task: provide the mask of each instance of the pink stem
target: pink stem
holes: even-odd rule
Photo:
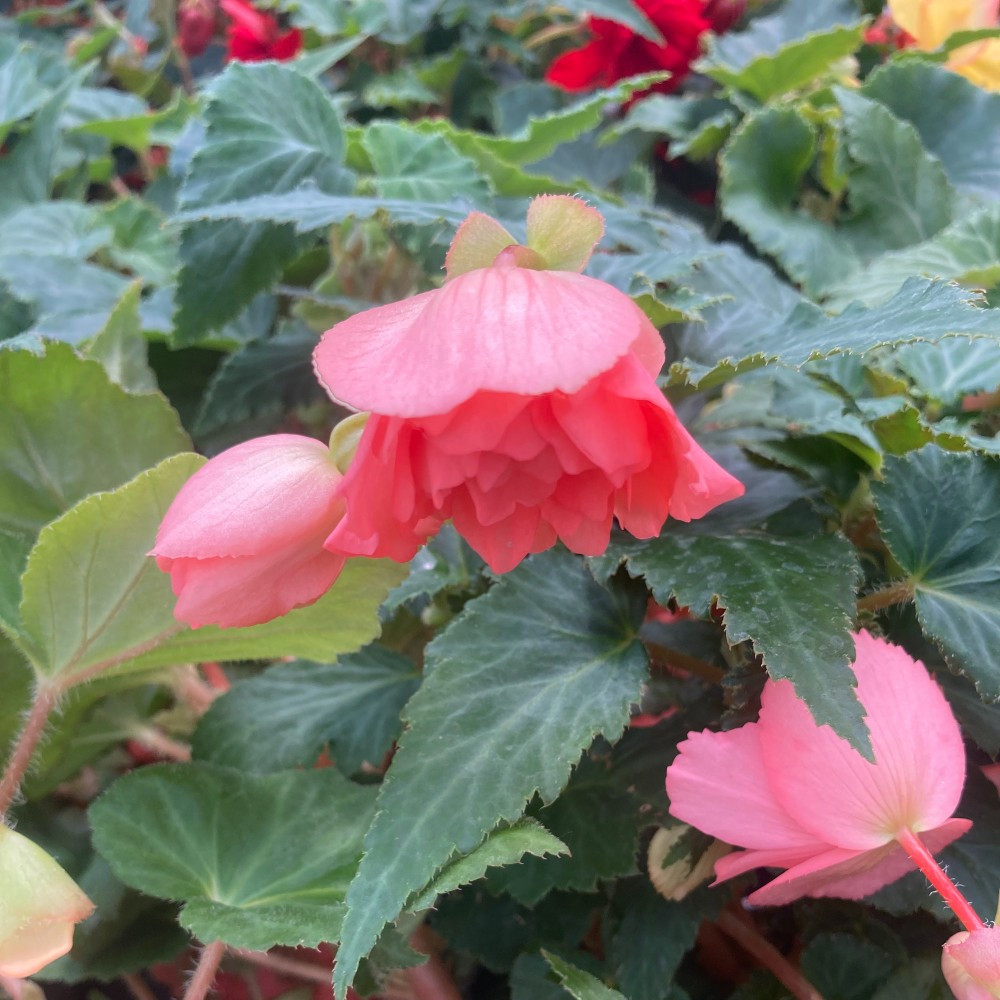
[[[19,791],[22,780],[30,765],[35,750],[39,742],[58,699],[57,691],[42,686],[36,693],[34,702],[14,745],[6,767],[0,780],[0,822],[12,805]]]
[[[183,1000],[204,1000],[210,991],[221,962],[226,950],[226,945],[221,941],[215,941],[205,946],[184,995]]]
[[[937,891],[969,932],[984,928],[983,923],[969,903],[939,865],[924,843],[911,830],[905,830],[898,833],[896,839],[913,862]]]

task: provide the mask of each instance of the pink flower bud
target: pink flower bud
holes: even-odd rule
[[[211,459],[185,484],[166,513],[151,552],[161,570],[170,573],[176,601],[175,618],[194,627],[210,624],[231,627],[260,624],[317,600],[331,587],[343,567],[344,558],[325,549],[324,542],[339,520],[344,508],[338,493],[342,477],[327,446],[304,436],[283,434],[254,439],[234,447]]]
[[[972,932],[963,931],[950,938],[943,947],[942,958],[942,972],[957,1000],[997,1000],[1000,996],[1000,927],[985,927]]]
[[[606,550],[613,519],[639,538],[656,536],[669,516],[686,522],[743,493],[742,485],[722,469],[690,437],[655,383],[665,352],[659,333],[630,298],[610,285],[580,274],[604,228],[600,214],[575,198],[552,196],[535,199],[528,212],[528,246],[520,246],[497,222],[476,212],[461,225],[447,259],[447,280],[443,288],[357,314],[326,332],[314,355],[317,374],[333,398],[371,413],[342,487],[348,510],[325,544],[334,553],[407,559],[448,519],[497,573],[510,570],[528,554],[551,547],[559,539],[574,552],[592,555]]]
[[[4,825],[0,825],[0,975],[21,978],[34,974],[71,950],[74,925],[89,916],[94,908],[93,904],[51,856],[31,841]]]

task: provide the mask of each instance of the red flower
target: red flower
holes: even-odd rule
[[[216,11],[214,0],[181,0],[177,13],[178,43],[185,54],[190,57],[200,56],[209,45],[215,33]]]
[[[672,77],[650,89],[665,93],[673,92],[689,72],[691,63],[701,54],[701,36],[712,27],[704,0],[635,0],[636,4],[656,27],[666,41],[658,44],[640,36],[624,25],[603,18],[588,17],[585,24],[595,37],[583,47],[564,53],[551,64],[544,79],[571,92],[609,86],[619,80],[646,72],[668,70]]]
[[[227,33],[228,42],[227,61],[258,62],[268,60],[286,61],[295,57],[301,50],[303,42],[301,30],[294,28],[281,34],[279,23],[273,15],[260,12],[247,0],[220,0],[221,7],[232,20]]]

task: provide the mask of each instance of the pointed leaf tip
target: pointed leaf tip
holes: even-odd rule
[[[546,269],[555,270],[582,271],[604,233],[604,221],[601,213],[578,198],[566,195],[542,195],[532,201],[527,212],[527,245],[545,260]]]

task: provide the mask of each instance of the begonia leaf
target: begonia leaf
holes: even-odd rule
[[[582,750],[600,733],[613,740],[620,734],[646,672],[646,657],[634,633],[643,604],[634,594],[610,592],[596,583],[583,564],[566,553],[555,551],[531,558],[475,601],[427,650],[429,672],[404,713],[408,724],[379,797],[379,813],[365,841],[365,858],[350,890],[337,976],[338,991],[343,991],[384,926],[398,915],[410,894],[426,885],[455,852],[469,853],[499,821],[516,821],[536,790],[545,802],[558,796]],[[473,810],[466,790],[476,787]]]
[[[82,359],[65,345],[49,345],[41,357],[27,351],[1,351],[0,361],[0,527],[32,534],[91,493],[115,488],[163,458],[191,446],[175,414],[160,393],[131,394],[112,381],[97,361]]]
[[[775,13],[756,19],[747,30],[730,34],[717,39],[703,65],[706,73],[727,86],[742,90],[763,101],[796,89],[814,80],[834,62],[855,52],[861,40],[863,23],[859,21],[855,5],[844,0],[817,4],[809,0],[791,0]]]
[[[1000,461],[976,455],[954,454],[929,444],[915,453],[886,459],[883,482],[873,484],[878,523],[893,558],[913,586],[916,611],[923,630],[941,647],[950,666],[973,679],[981,696],[992,699],[1000,698],[1000,676],[995,653],[1000,637]]]
[[[269,622],[244,628],[187,628],[174,620],[170,580],[148,555],[164,513],[179,489],[204,460],[187,452],[167,460],[118,489],[88,497],[44,529],[30,555],[22,581],[21,619],[23,623],[21,641],[41,675],[58,676],[69,685],[96,672],[125,671],[203,660],[277,657],[293,654],[329,659],[363,645],[378,632],[377,608],[387,590],[401,578],[403,569],[379,560],[355,560],[346,568],[337,585],[316,603]]]
[[[988,200],[997,200],[1000,192],[1000,94],[990,93],[944,67],[918,60],[892,61],[876,71],[866,80],[861,92],[867,97],[879,101],[897,117],[912,124],[917,131],[925,149],[940,160],[951,182],[959,189]]]
[[[856,586],[860,577],[856,551],[842,535],[779,535],[755,530],[715,535],[706,519],[701,533],[673,531],[651,541],[626,543],[619,551],[631,573],[643,576],[661,605],[673,598],[699,615],[707,615],[714,599],[725,612],[726,635],[731,643],[750,640],[773,678],[789,678],[819,724],[827,724],[861,750],[868,747],[868,738],[850,667]]]
[[[265,191],[276,194],[291,191],[307,178],[326,194],[346,194],[354,188],[353,176],[345,169],[343,133],[339,113],[320,85],[289,68],[273,63],[246,65],[238,62],[231,64],[214,84],[206,115],[206,141],[193,158],[180,195],[180,207],[190,210],[253,196]],[[180,252],[182,267],[178,289],[177,336],[180,343],[193,343],[240,311],[261,289],[276,279],[282,266],[293,256],[298,243],[290,232],[261,224],[231,222],[187,224],[182,234]]]
[[[334,664],[298,662],[275,666],[259,676],[242,681],[215,703],[199,725],[194,742],[195,758],[252,772],[268,772],[312,764],[327,745],[337,766],[346,774],[357,772],[365,761],[377,766],[401,730],[400,710],[419,685],[419,675],[410,659],[373,644],[356,653],[343,656]]]
[[[444,866],[430,883],[407,903],[407,908],[416,911],[433,905],[437,897],[483,877],[491,867],[515,865],[528,855],[536,857],[565,855],[569,853],[567,846],[536,820],[529,817],[523,817],[509,825],[504,825],[495,830],[473,851]]]
[[[181,924],[203,941],[221,940],[236,947],[265,950],[277,944],[313,946],[336,940],[344,909],[344,891],[359,862],[362,835],[374,808],[375,789],[351,783],[334,770],[295,771],[256,776],[203,764],[151,766],[119,779],[90,809],[95,846],[125,883],[150,895],[182,902]]]
[[[563,987],[577,1000],[625,1000],[624,995],[608,987],[592,974],[575,966],[556,955],[543,950],[542,955],[555,973]]]

